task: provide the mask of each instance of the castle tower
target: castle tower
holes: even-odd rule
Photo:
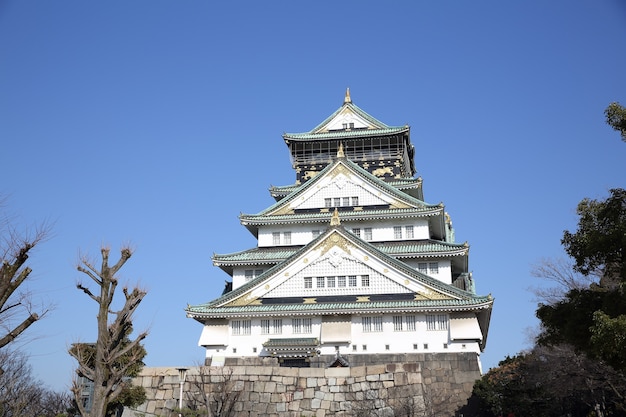
[[[451,221],[442,204],[430,204],[424,201],[421,178],[415,178],[414,153],[409,126],[390,127],[354,105],[347,90],[342,106],[310,132],[282,135],[290,151],[296,178],[295,184],[269,188],[276,202],[260,213],[240,215],[240,221],[258,240],[256,247],[235,253],[213,255],[213,263],[232,278],[223,294],[213,301],[187,307],[186,314],[203,325],[199,343],[206,348],[206,363],[215,365],[257,358],[272,358],[282,366],[307,367],[346,366],[387,361],[413,353],[475,353],[477,359],[485,347],[493,302],[491,296],[476,295],[473,277],[468,271],[469,244],[455,242]]]

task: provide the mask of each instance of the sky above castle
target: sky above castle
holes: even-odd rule
[[[96,304],[74,288],[81,275],[75,268],[81,253],[97,259],[101,245],[109,245],[116,256],[122,244],[130,244],[136,252],[121,273],[124,282],[141,284],[149,292],[136,314],[136,329],[149,329],[147,366],[189,366],[203,361],[204,351],[197,344],[202,326],[184,315],[185,305],[207,302],[220,294],[228,277],[211,263],[211,254],[234,252],[252,247],[257,242],[238,221],[238,213],[257,213],[273,203],[267,187],[294,183],[295,177],[281,133],[309,131],[339,107],[349,86],[354,104],[388,125],[410,124],[417,171],[424,181],[425,201],[445,204],[456,230],[457,241],[471,243],[469,262],[480,294],[492,293],[495,302],[487,348],[481,359],[485,370],[529,346],[529,336],[536,327],[536,300],[528,288],[542,284],[529,271],[544,258],[564,257],[560,241],[563,231],[576,229],[576,204],[585,197],[605,199],[610,188],[626,187],[626,143],[604,123],[603,109],[614,100],[626,105],[626,5],[618,0],[599,2],[540,1],[428,2],[227,2],[139,0],[131,2],[35,1],[0,1],[0,194],[8,197],[4,207],[20,225],[52,224],[52,234],[31,255],[33,300],[57,306],[29,330],[20,347],[29,352],[35,374],[56,390],[69,388],[75,364],[66,352],[70,343],[95,339]]]

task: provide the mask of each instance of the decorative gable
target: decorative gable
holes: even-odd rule
[[[453,300],[462,298],[437,281],[401,264],[350,234],[341,227],[333,227],[323,235],[302,249],[284,263],[270,270],[252,282],[240,288],[236,297],[231,297],[218,304],[224,307],[235,306],[272,304],[273,300],[290,299],[294,304],[345,301],[368,302],[373,301],[372,297],[382,301],[384,297],[395,300]]]
[[[337,131],[365,130],[380,129],[384,129],[390,127],[385,124],[377,120],[353,104],[350,95],[349,89],[347,89],[343,106],[309,133],[316,134]]]
[[[311,181],[287,198],[282,200],[266,212],[267,215],[274,215],[291,214],[299,210],[324,209],[348,206],[352,207],[377,206],[385,206],[391,208],[415,208],[423,206],[422,203],[390,187],[381,187],[379,182],[377,187],[370,174],[344,159],[338,159],[334,164],[330,165]]]

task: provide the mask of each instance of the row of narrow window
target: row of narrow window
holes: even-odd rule
[[[428,331],[446,331],[449,327],[449,319],[447,314],[440,314],[438,315],[426,315],[426,323]],[[405,316],[393,316],[394,331],[416,331],[416,315],[407,315]],[[367,316],[362,318],[362,331],[367,333],[374,332],[383,332],[383,316],[375,316],[369,317]]]
[[[394,239],[400,240],[403,239],[414,239],[414,225],[408,225],[406,226],[394,226]],[[272,240],[274,245],[288,245],[292,244],[292,235],[291,231],[287,231],[283,232],[272,232]],[[373,234],[371,226],[364,228],[353,228],[351,233],[367,241],[373,240]],[[319,229],[314,229],[312,232],[312,238],[316,238],[323,232]]]
[[[342,207],[359,206],[359,199],[357,195],[352,197],[343,197],[325,198],[324,203],[326,208]]]
[[[323,288],[346,287],[346,281],[349,286],[357,286],[356,276],[348,276],[347,282],[345,276],[341,276],[337,277],[316,277],[315,282],[317,288]],[[417,270],[421,273],[428,274],[430,275],[439,273],[439,266],[438,262],[419,262]],[[250,269],[244,271],[246,283],[247,282],[257,277],[263,273],[263,269]],[[313,288],[313,277],[305,277],[305,288]],[[361,277],[361,286],[370,286],[369,276],[365,275]]]
[[[261,319],[261,334],[282,334],[283,330],[283,319]],[[312,333],[312,318],[294,318],[291,321],[292,334],[308,334]],[[250,335],[252,326],[251,320],[234,320],[230,323],[232,335]]]
[[[338,276],[316,277],[304,277],[304,289],[312,289],[315,281],[315,288],[334,288],[357,287],[360,278],[360,287],[370,287],[370,279],[369,275],[351,275],[347,276]]]
[[[417,320],[415,315],[397,315],[393,317],[394,332],[409,331],[416,331],[416,327]],[[447,314],[439,314],[437,315],[426,315],[426,323],[428,331],[447,331],[449,328],[449,319]],[[383,332],[383,316],[366,316],[361,318],[362,332],[366,333]],[[283,334],[283,319],[261,319],[261,334]],[[312,333],[312,318],[294,318],[291,321],[292,334],[308,334]],[[251,320],[233,320],[231,323],[231,333],[234,335],[251,335]]]

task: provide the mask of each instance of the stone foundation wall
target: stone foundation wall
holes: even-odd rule
[[[314,416],[318,417],[333,416],[341,417],[369,415],[384,416],[455,416],[455,411],[465,404],[471,393],[474,382],[480,377],[480,369],[477,355],[472,353],[402,354],[404,360],[372,364],[376,357],[361,361],[369,364],[340,368],[289,368],[277,366],[274,359],[258,359],[230,361],[223,367],[198,367],[189,369],[183,389],[183,407],[194,407],[203,408],[202,399],[222,391],[222,398],[231,400],[236,397],[230,417],[243,417]],[[177,368],[145,368],[140,376],[133,382],[146,388],[148,400],[136,410],[125,410],[124,417],[173,417],[178,415],[180,384]]]

